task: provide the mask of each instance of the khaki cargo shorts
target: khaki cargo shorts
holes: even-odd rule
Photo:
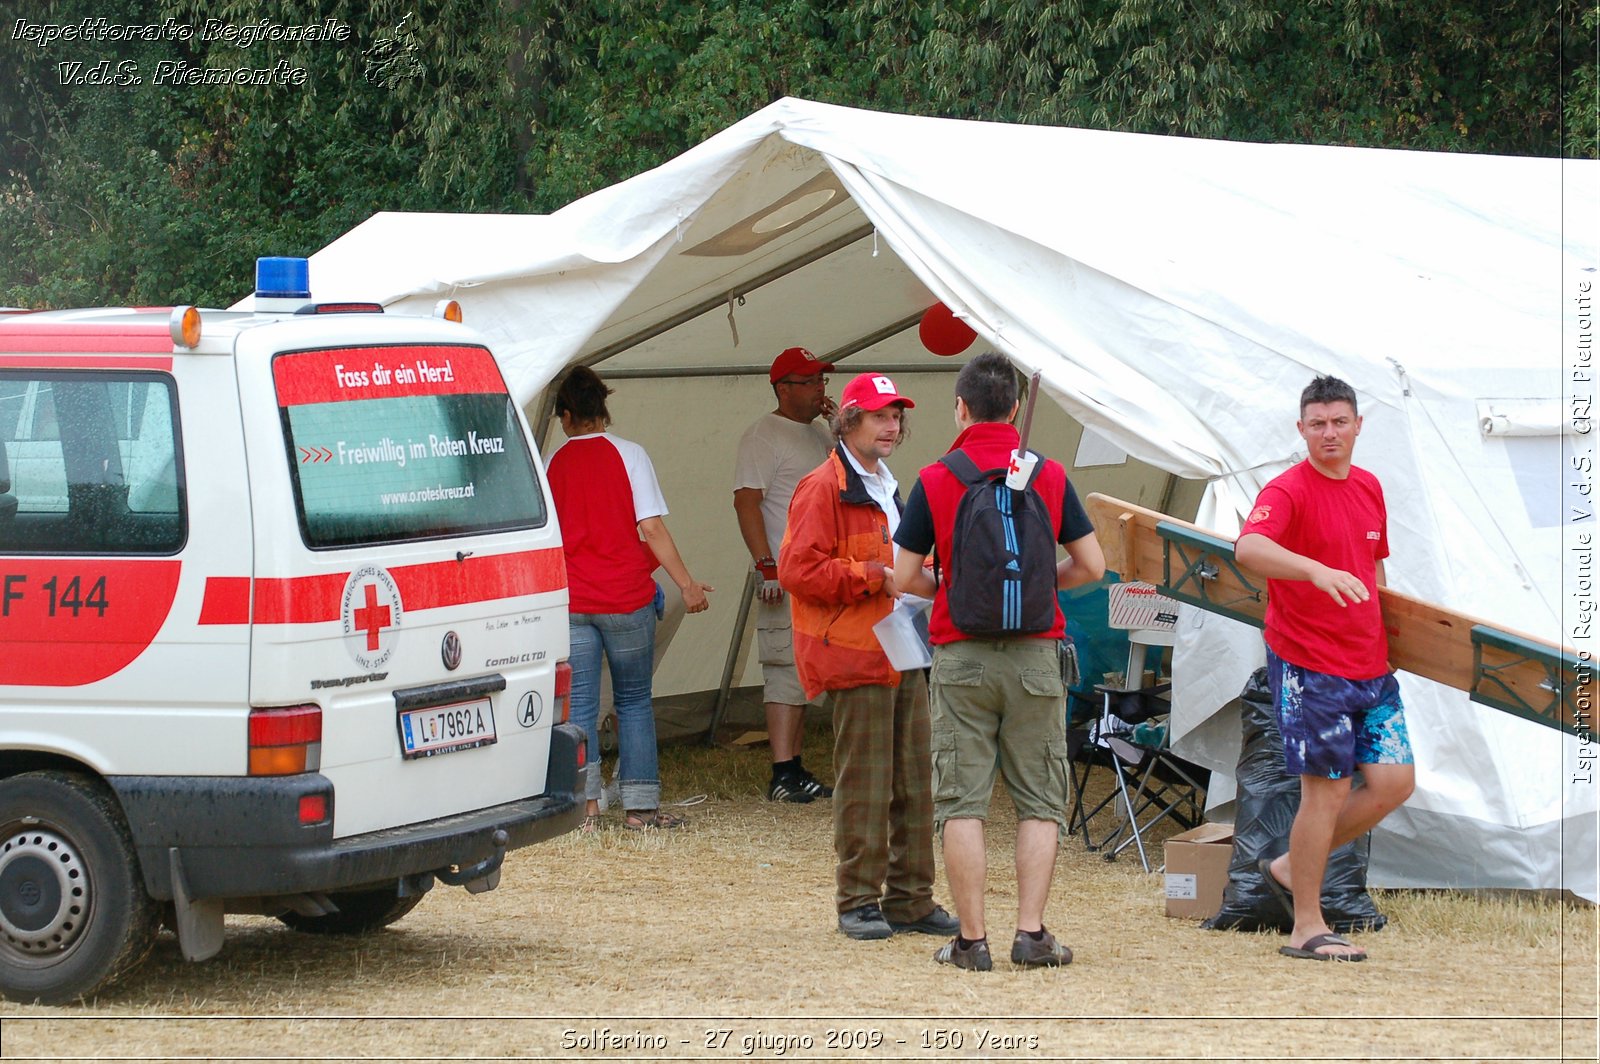
[[[964,640],[934,647],[930,684],[932,758],[936,825],[952,819],[987,819],[997,766],[1005,781],[1019,819],[1055,821],[1064,831],[1068,795],[1068,748],[1066,736],[1066,690],[1061,673],[1060,642],[1046,639],[1020,638],[1000,640]]]
[[[768,703],[802,706],[809,702],[798,679],[793,656],[792,623],[787,595],[776,604],[757,603],[757,639],[758,659],[762,666],[764,686],[763,700]]]

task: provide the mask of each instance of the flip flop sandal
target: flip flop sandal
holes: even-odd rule
[[[646,811],[631,811],[627,813],[622,826],[627,830],[640,831],[651,829],[660,829],[664,830],[680,828],[686,823],[686,818],[657,809]]]
[[[592,835],[597,833],[601,826],[601,816],[598,814],[590,814],[585,816],[579,830],[582,835]]]
[[[1265,884],[1280,904],[1291,922],[1295,919],[1294,903],[1292,893],[1271,873],[1271,865],[1274,858],[1262,857],[1256,864]]]
[[[1300,947],[1284,946],[1279,949],[1280,954],[1299,959],[1345,962],[1351,963],[1365,961],[1367,956],[1364,951],[1353,953],[1326,953],[1318,952],[1319,947],[1334,945],[1354,948],[1354,944],[1338,934],[1327,933],[1312,936]]]

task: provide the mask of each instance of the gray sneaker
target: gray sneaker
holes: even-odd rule
[[[885,918],[879,906],[875,904],[869,904],[841,913],[838,918],[838,926],[840,931],[854,940],[867,940],[886,939],[892,937],[893,929]]]
[[[1042,937],[1038,940],[1019,930],[1014,940],[1011,952],[1011,959],[1014,964],[1025,967],[1055,967],[1070,964],[1073,956],[1071,949],[1058,943],[1051,933],[1042,928]]]
[[[938,963],[951,965],[962,969],[978,971],[992,971],[992,960],[989,949],[987,939],[977,940],[964,950],[957,939],[953,939],[934,953],[934,960]]]

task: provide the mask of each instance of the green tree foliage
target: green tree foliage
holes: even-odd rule
[[[308,254],[379,210],[547,211],[669,158],[782,95],[914,113],[1212,137],[1543,155],[1596,156],[1596,11],[1594,0],[1557,5],[1447,0],[865,0],[849,6],[815,0],[505,0],[497,5],[455,0],[0,0],[0,303],[37,306],[129,302],[229,303],[247,290],[256,254]],[[17,37],[16,19],[65,27],[95,17],[116,25],[189,27],[154,39],[36,42]],[[237,68],[296,71],[296,82],[205,84],[187,78]],[[258,27],[326,24],[347,27],[348,39],[291,41],[262,36]],[[73,83],[98,65],[101,72],[133,71],[139,84]]]
[[[1574,47],[1568,50],[1570,54],[1580,47],[1588,50],[1586,58],[1579,58],[1566,68],[1570,73],[1566,83],[1565,116],[1565,156],[1572,158],[1600,159],[1600,105],[1600,65],[1596,62],[1600,52],[1600,3],[1590,2],[1581,13],[1579,32],[1571,34]]]
[[[527,203],[518,191],[515,88],[509,74],[518,12],[454,0],[428,4],[286,3],[266,5],[240,0],[59,0],[39,5],[26,16],[40,25],[81,26],[83,19],[105,18],[112,26],[174,25],[192,30],[188,39],[57,41],[45,48],[5,46],[23,60],[24,75],[45,90],[29,103],[8,102],[0,208],[0,301],[24,305],[68,305],[103,302],[228,304],[247,291],[258,254],[308,254],[379,210],[521,210]],[[250,40],[245,34],[265,18],[282,27],[335,23],[350,30],[346,40]],[[65,85],[62,63],[103,61],[140,79],[136,85]],[[186,80],[207,71],[241,70],[273,74],[269,84],[196,84]],[[206,39],[207,24],[241,31]]]
[[[579,196],[666,160],[763,106],[786,95],[873,108],[904,105],[899,79],[881,79],[861,28],[842,5],[806,0],[771,0],[765,3],[639,3],[626,0],[575,0],[537,25],[530,39],[530,62],[541,71],[533,106],[540,126],[525,167],[533,203],[549,211]]]

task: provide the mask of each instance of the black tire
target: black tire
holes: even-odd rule
[[[401,919],[419,904],[423,895],[397,896],[396,885],[374,889],[333,893],[328,896],[338,907],[338,911],[318,916],[307,916],[291,911],[279,915],[278,919],[291,929],[309,934],[358,935],[376,931]]]
[[[23,773],[0,782],[0,994],[14,1001],[55,1005],[87,996],[136,968],[151,950],[159,927],[159,908],[146,894],[133,842],[116,800],[103,784],[84,775],[58,771]]]

